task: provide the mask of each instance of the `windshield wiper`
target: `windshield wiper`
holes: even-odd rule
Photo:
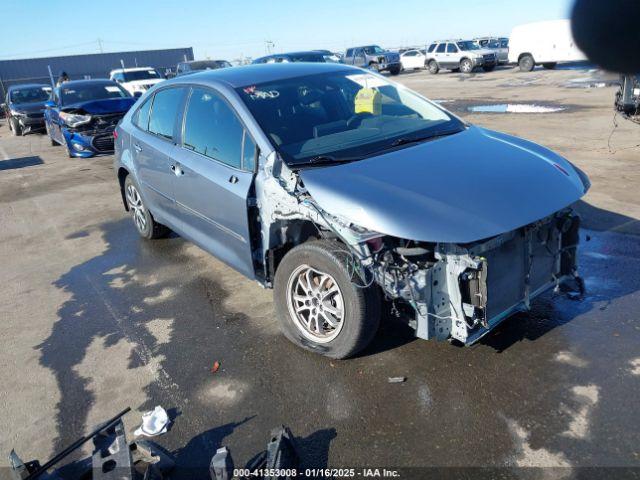
[[[336,157],[329,155],[318,155],[311,158],[305,163],[316,165],[338,164],[347,163],[355,161],[362,159],[362,157]]]
[[[450,130],[435,132],[429,135],[417,137],[402,137],[395,140],[391,143],[391,147],[393,147],[415,143],[420,143],[442,137],[458,133],[462,130]]]

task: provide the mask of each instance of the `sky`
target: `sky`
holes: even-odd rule
[[[242,56],[256,57],[267,53],[267,42],[273,42],[273,52],[313,49],[344,51],[345,47],[367,44],[378,44],[385,47],[418,46],[436,39],[497,35],[508,35],[515,25],[535,21],[568,18],[573,0],[315,0],[180,0],[106,0],[2,0],[1,15],[3,19],[0,35],[0,59],[11,59],[148,49],[193,47],[196,60],[207,58],[233,60]]]

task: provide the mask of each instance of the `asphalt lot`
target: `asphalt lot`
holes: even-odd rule
[[[179,466],[206,466],[220,443],[229,446],[239,466],[264,448],[272,427],[287,424],[298,438],[305,466],[529,466],[562,467],[561,476],[587,466],[640,466],[640,324],[637,317],[640,305],[640,127],[621,120],[613,131],[614,87],[586,88],[578,80],[598,77],[598,73],[573,69],[524,73],[503,69],[478,75],[408,73],[396,78],[474,123],[521,136],[553,148],[587,172],[594,186],[579,207],[585,218],[580,261],[588,292],[580,301],[548,294],[535,303],[531,313],[516,315],[475,347],[463,348],[418,340],[397,319],[387,318],[373,345],[356,359],[335,362],[298,349],[279,334],[270,294],[179,237],[149,243],[139,239],[122,205],[109,156],[85,160],[66,158],[62,147],[51,147],[46,136],[11,137],[5,123],[0,124],[0,383],[0,466],[7,465],[6,455],[13,447],[25,459],[45,459],[128,405],[134,410],[124,418],[129,431],[137,427],[141,413],[160,404],[177,416],[172,429],[158,441],[176,454]],[[467,107],[498,103],[530,103],[561,106],[567,110],[546,114],[470,114]],[[405,384],[389,384],[390,376],[407,376]],[[218,373],[210,371],[215,360],[222,364]]]

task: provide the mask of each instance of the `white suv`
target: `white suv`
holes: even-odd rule
[[[473,41],[457,40],[436,41],[430,46],[427,52],[427,67],[430,73],[437,74],[440,69],[449,69],[453,71],[460,71],[464,73],[471,73],[478,67],[482,67],[483,70],[488,72],[494,70],[497,64],[497,57],[494,51],[482,49]]]
[[[133,68],[114,69],[110,73],[110,79],[118,83],[130,93],[135,96],[139,96],[141,95],[152,86],[164,80],[164,78],[153,67],[137,67]]]

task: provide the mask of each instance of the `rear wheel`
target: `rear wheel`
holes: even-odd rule
[[[11,131],[13,136],[21,136],[23,135],[22,128],[18,121],[15,117],[11,117],[9,121]]]
[[[525,54],[520,58],[518,63],[519,65],[520,70],[524,72],[531,72],[535,67],[535,61],[531,54]]]
[[[431,60],[427,65],[428,70],[430,74],[437,74],[439,71],[439,67],[436,61],[435,60]]]
[[[355,355],[369,344],[377,331],[380,319],[380,295],[376,286],[363,288],[361,279],[354,273],[353,262],[346,248],[338,242],[324,241],[313,241],[295,247],[283,259],[276,272],[274,286],[274,295],[276,310],[283,332],[288,339],[300,347],[333,358],[341,359]]]
[[[460,65],[460,71],[466,74],[472,73],[473,69],[474,69],[473,64],[470,59],[466,59],[461,60]]]
[[[129,174],[125,180],[124,187],[127,204],[138,233],[145,239],[158,239],[166,236],[170,231],[167,227],[155,221],[154,217],[144,204],[140,192],[138,185],[133,180]]]
[[[543,68],[545,69],[552,70],[556,68],[557,64],[556,62],[553,62],[549,63],[543,63]]]

